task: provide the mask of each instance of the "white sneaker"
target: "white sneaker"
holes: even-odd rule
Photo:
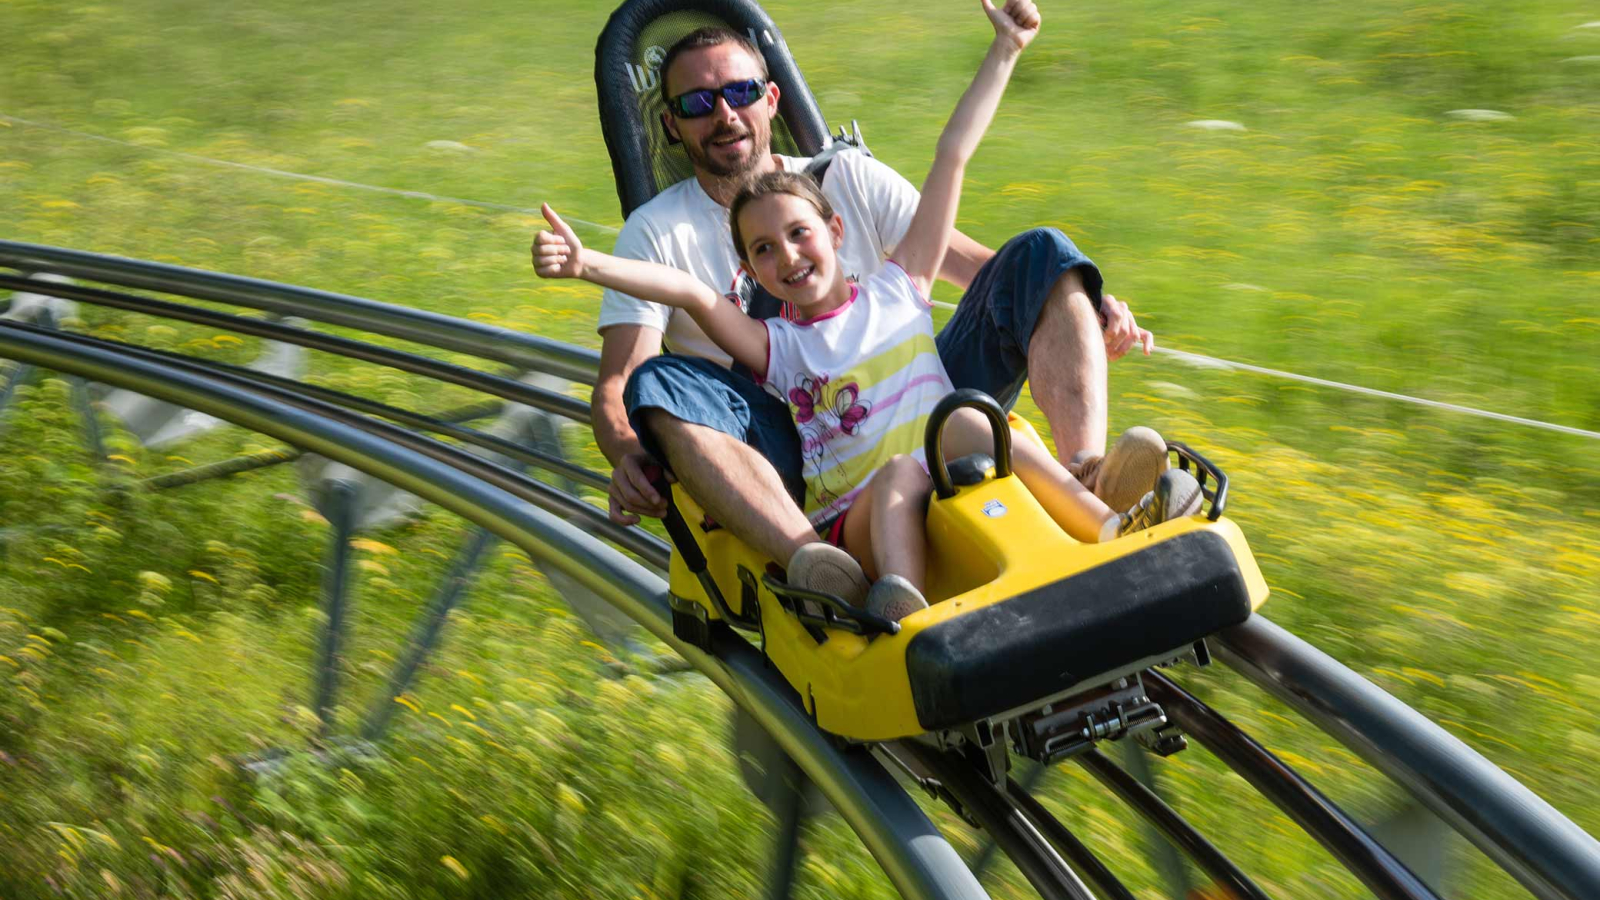
[[[891,574],[882,576],[871,587],[866,600],[867,611],[890,621],[897,621],[919,610],[928,608],[928,604],[922,594],[904,577]]]

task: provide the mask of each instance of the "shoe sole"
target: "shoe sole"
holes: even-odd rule
[[[1166,444],[1157,432],[1145,426],[1135,426],[1124,432],[1106,455],[1097,474],[1094,493],[1113,510],[1125,510],[1138,502],[1143,495],[1153,487],[1157,479],[1169,466]]]
[[[790,584],[805,589],[834,595],[857,607],[864,605],[870,584],[858,566],[849,566],[838,560],[829,559],[823,556],[810,561],[803,569],[789,572]]]

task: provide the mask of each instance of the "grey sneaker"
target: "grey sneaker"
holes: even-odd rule
[[[1114,510],[1124,510],[1136,504],[1160,475],[1169,469],[1169,458],[1165,442],[1159,433],[1148,427],[1136,426],[1124,432],[1104,456],[1091,456],[1068,468],[1088,489]]]
[[[1199,483],[1189,472],[1178,469],[1169,469],[1160,475],[1153,490],[1147,493],[1125,513],[1119,513],[1118,538],[1163,522],[1196,514],[1200,511],[1203,497]]]
[[[822,541],[807,543],[795,553],[786,567],[787,581],[791,586],[837,596],[854,606],[861,607],[866,601],[869,583],[858,561],[843,549]]]
[[[867,611],[891,621],[897,621],[929,605],[921,593],[904,577],[892,574],[883,576],[873,583],[867,596],[866,605]]]

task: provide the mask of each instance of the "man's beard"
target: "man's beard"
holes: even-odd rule
[[[712,159],[709,146],[712,142],[733,136],[737,132],[727,131],[708,136],[704,144],[698,144],[688,141],[683,141],[685,150],[695,167],[717,178],[736,178],[747,174],[758,167],[762,158],[770,154],[770,129],[763,123],[757,123],[750,128],[746,135],[750,141],[750,151],[741,159],[730,165]]]

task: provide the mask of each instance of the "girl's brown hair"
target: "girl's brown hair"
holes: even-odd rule
[[[756,176],[745,182],[730,205],[729,221],[734,245],[740,259],[749,262],[740,226],[741,211],[751,202],[762,197],[783,194],[796,196],[810,203],[825,223],[831,221],[836,213],[814,179],[806,174],[780,170]]]

